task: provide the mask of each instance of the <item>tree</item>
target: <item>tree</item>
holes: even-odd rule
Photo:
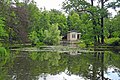
[[[44,42],[51,45],[59,44],[61,39],[60,34],[60,30],[58,30],[58,24],[52,24],[50,28],[49,26],[49,29],[44,31],[44,35],[45,37],[43,42]]]
[[[80,30],[81,32],[80,28],[81,30],[81,24],[82,20],[81,22],[79,15],[77,13],[73,12],[71,12],[68,16],[67,23],[69,28],[69,32],[71,30],[75,30],[79,32]]]
[[[114,30],[114,34],[113,32],[114,37],[119,37],[120,39],[120,21],[119,23],[120,19],[120,12],[118,12],[118,14],[113,18],[113,22],[114,24],[113,25],[115,29]]]
[[[27,37],[28,33],[28,29],[27,31],[28,27],[28,21],[29,23],[28,17],[28,13],[26,5],[25,7],[26,3],[18,2],[16,3],[16,7],[12,6],[11,9],[12,13],[13,11],[15,15],[14,17],[10,16],[11,18],[11,19],[8,24],[9,26],[9,27],[13,28],[13,29],[16,33],[23,43],[28,42],[28,35]],[[14,22],[11,22],[12,21]]]
[[[97,37],[96,32],[97,21],[95,20],[100,16],[96,15],[96,14],[98,10],[97,11],[97,7],[94,7],[93,0],[91,0],[91,4],[88,2],[84,0],[75,0],[71,1],[73,0],[67,1],[67,0],[65,1],[67,2],[63,3],[63,7],[65,10],[69,10],[67,9],[68,7],[70,11],[73,10],[78,13],[81,18],[82,21],[82,17],[81,16],[85,13],[86,15],[86,12],[89,16],[87,18],[92,21],[93,25],[90,27],[93,27],[93,31],[92,29],[93,33],[92,33],[94,40],[93,38],[94,42],[94,45],[97,41],[96,35]],[[85,26],[87,26],[86,24]],[[78,2],[80,3],[77,3]],[[70,5],[72,6],[69,6]]]
[[[38,7],[37,7],[35,2],[32,2],[27,6],[28,14],[29,23],[28,28],[29,30],[27,31],[31,32],[32,30],[36,30],[34,31],[39,30],[41,24],[40,23],[40,19],[42,14],[41,9],[40,11]]]
[[[120,27],[119,29],[120,25],[120,22],[119,24],[120,18],[120,14],[118,13],[115,17],[111,19],[109,18],[108,17],[105,21],[105,29],[106,37],[111,38],[116,37],[120,37]]]
[[[94,34],[98,31],[95,30],[99,30],[95,28],[99,25],[101,26],[99,33],[101,37],[101,42],[103,45],[104,41],[104,18],[107,17],[108,17],[108,13],[107,9],[108,9],[107,5],[111,3],[109,2],[110,3],[105,3],[109,1],[110,0],[99,0],[95,1],[99,3],[96,5],[98,6],[94,5],[94,1],[92,0],[91,0],[91,4],[89,1],[85,0],[65,0],[67,1],[63,2],[63,9],[65,9],[65,11],[69,13],[73,10],[78,13],[80,14],[78,15],[83,15],[81,13],[85,12],[86,13],[90,14],[91,17],[90,17],[93,23],[93,36],[96,43],[96,39],[97,35]],[[118,4],[119,0],[118,0],[116,4],[117,4],[116,7],[119,3]],[[99,40],[99,34],[98,36],[98,42]],[[112,2],[114,2],[113,0]]]
[[[21,2],[18,0],[12,1],[14,0],[1,0],[0,2],[0,6],[3,8],[0,8],[1,9],[1,13],[0,14],[5,18],[4,22],[5,20],[5,27],[6,25],[5,29],[9,34],[9,40],[10,42],[14,40],[13,39],[15,40],[16,36],[15,38],[15,33],[18,37],[16,38],[20,38],[16,41],[20,40],[24,42],[27,42],[27,30],[26,32],[28,23],[27,20],[28,22],[27,17],[28,17],[27,15],[27,11],[25,5],[25,3]]]
[[[104,41],[104,15],[101,14],[101,42],[103,45]],[[104,0],[101,0],[101,9],[103,12],[104,8]]]
[[[68,30],[67,21],[66,16],[63,14],[61,14],[63,13],[57,10],[53,9],[50,11],[49,12],[50,20],[50,24],[56,24],[57,22],[59,30],[61,31],[60,35],[62,36],[66,34]]]
[[[63,14],[58,11],[54,10],[49,11],[43,10],[45,11],[40,11],[37,7],[35,3],[30,3],[32,4],[28,5],[29,17],[30,15],[29,20],[30,20],[29,24],[30,22],[29,27],[29,39],[35,44],[39,44],[37,43],[41,42],[52,45],[54,44],[58,44],[61,38],[60,37],[60,29],[64,34],[65,30],[64,30],[66,27],[65,28],[66,24],[66,18]]]
[[[58,24],[51,24],[53,25],[49,26],[49,28],[45,30],[44,28],[44,30],[42,29],[37,32],[38,31],[32,31],[29,36],[31,41],[35,44],[39,44],[39,42],[42,42],[46,44],[53,45],[59,44],[61,39],[60,34],[60,30],[58,30]]]

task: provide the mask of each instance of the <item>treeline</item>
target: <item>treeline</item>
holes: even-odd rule
[[[93,40],[91,41],[95,44],[94,45],[98,44],[102,44],[106,43],[106,39],[111,38],[113,38],[120,37],[119,29],[120,29],[118,24],[120,23],[116,21],[119,21],[120,12],[118,11],[116,16],[113,18],[110,17],[114,15],[111,13],[109,13],[108,9],[111,8],[115,10],[116,12],[118,7],[119,9],[120,5],[120,0],[110,1],[112,0],[87,0],[89,1],[85,0],[67,0],[63,2],[63,8],[67,13],[71,13],[71,11],[74,11],[79,14],[80,18],[83,15],[88,15],[84,21],[85,23],[86,21],[85,27],[87,28],[85,32],[85,29],[83,29],[85,33],[85,34],[82,32],[83,35],[87,35],[90,37],[85,36],[84,41],[85,39],[89,43],[88,41],[89,41]],[[109,41],[113,42],[116,40],[114,39],[110,40]],[[115,22],[112,24],[113,23],[109,23],[109,21],[111,22]],[[88,26],[86,24],[87,24],[91,27],[87,27]],[[120,39],[118,40],[117,38],[117,41],[120,41]],[[89,40],[86,39],[91,39]],[[82,17],[81,19],[83,19]],[[91,23],[91,26],[90,25]]]
[[[63,8],[67,13],[67,15],[64,14],[60,11],[53,9],[49,11],[48,11],[45,9],[39,9],[34,1],[35,0],[29,1],[25,0],[22,2],[18,1],[20,0],[15,0],[14,2],[10,0],[4,1],[6,0],[1,0],[0,3],[0,41],[6,43],[24,43],[31,42],[31,43],[40,45],[45,44],[53,45],[61,43],[60,42],[60,41],[64,35],[66,35],[67,32],[71,30],[76,30],[76,31],[81,33],[82,34],[81,39],[85,44],[95,44],[93,45],[99,44],[103,44],[107,42],[110,44],[115,41],[119,44],[120,32],[120,22],[119,24],[120,18],[120,13],[119,11],[115,17],[111,17],[111,16],[107,9],[111,7],[115,9],[118,7],[119,7],[120,2],[116,0],[115,2],[107,2],[110,0],[100,0],[97,6],[93,0],[90,1],[92,2],[88,2],[84,0],[66,0],[63,4]],[[109,39],[110,37],[110,41]]]

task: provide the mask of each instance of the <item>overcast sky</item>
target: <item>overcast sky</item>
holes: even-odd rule
[[[63,1],[66,1],[64,0],[35,0],[36,3],[37,1],[37,6],[40,8],[44,8],[45,6],[46,10],[54,9],[61,10],[62,4]]]

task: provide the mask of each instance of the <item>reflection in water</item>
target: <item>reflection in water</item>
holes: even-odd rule
[[[104,75],[106,76],[104,77],[112,79],[113,80],[120,80],[120,69],[119,69],[115,67],[108,67],[107,72],[108,73]]]
[[[51,52],[18,52],[20,53],[16,55],[14,59],[13,57],[13,62],[10,68],[6,67],[11,63],[8,61],[4,68],[5,74],[0,75],[0,77],[3,76],[1,80],[7,80],[6,77],[8,78],[9,76],[9,80],[106,80],[104,79],[108,80],[110,79],[114,80],[114,75],[116,76],[115,80],[120,79],[120,56],[119,54],[115,54],[111,52],[101,52],[87,53],[83,53],[76,55],[71,55],[67,53]],[[2,67],[0,67],[0,70],[2,70]],[[15,52],[11,53],[14,54],[14,53]]]
[[[85,79],[77,75],[71,74],[73,75],[67,75],[66,72],[61,72],[61,73],[54,75],[50,75],[49,73],[46,77],[46,80],[84,80]],[[40,80],[45,80],[44,78],[40,76],[39,79]]]

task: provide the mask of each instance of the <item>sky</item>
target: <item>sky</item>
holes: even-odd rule
[[[46,10],[54,9],[61,10],[62,4],[63,1],[66,1],[64,0],[35,0],[35,2],[36,2],[38,7],[40,8],[44,8],[45,6]]]

